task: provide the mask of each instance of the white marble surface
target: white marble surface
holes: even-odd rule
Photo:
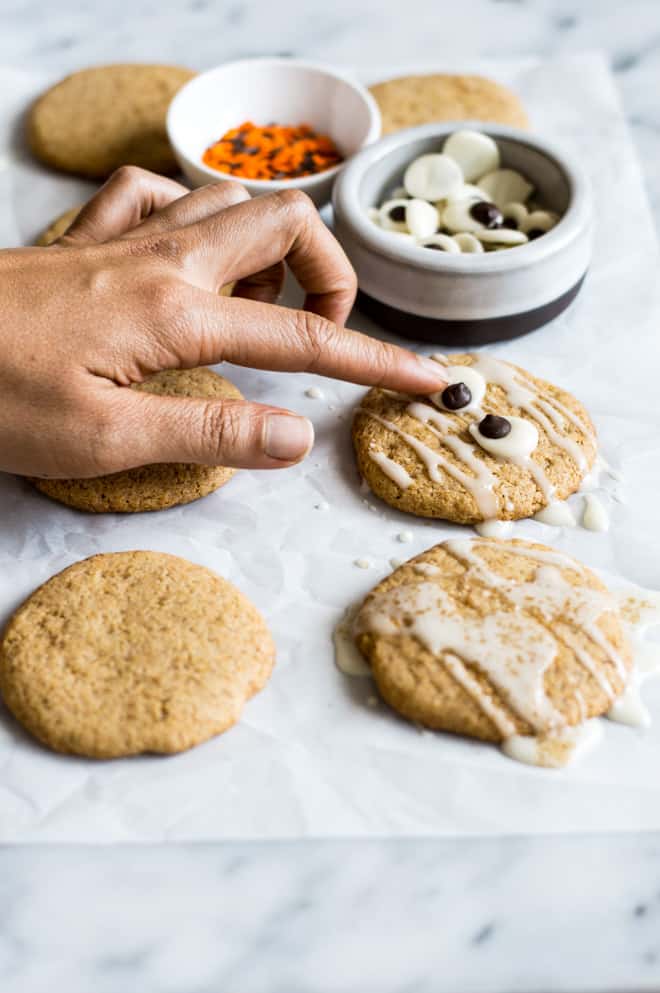
[[[589,838],[188,846],[101,849],[43,847],[0,850],[0,989],[18,993],[64,990],[70,993],[180,993],[327,993],[355,991],[362,993],[519,993],[660,990],[660,836],[640,835]],[[615,68],[657,216],[660,220],[660,4],[653,0],[464,0],[453,9],[438,0],[420,0],[408,5],[372,0],[335,0],[326,6],[307,0],[290,0],[286,5],[212,0],[57,1],[0,0],[0,63],[65,71],[100,60],[174,59],[203,67],[229,57],[277,51],[304,54],[346,63],[441,59],[462,53],[494,56],[605,48]]]

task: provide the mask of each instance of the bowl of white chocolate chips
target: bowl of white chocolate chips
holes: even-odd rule
[[[355,268],[360,288],[358,307],[381,324],[407,337],[455,346],[475,345],[513,338],[546,324],[571,304],[582,284],[590,261],[592,213],[589,185],[578,161],[542,138],[513,128],[469,122],[443,122],[398,132],[366,148],[347,164],[336,182],[333,200],[336,233]]]

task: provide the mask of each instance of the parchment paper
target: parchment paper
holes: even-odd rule
[[[601,747],[563,772],[525,768],[489,746],[424,732],[365,702],[374,690],[369,681],[349,680],[333,666],[332,629],[344,610],[389,571],[390,557],[405,558],[462,529],[399,515],[360,490],[349,443],[350,412],[362,389],[316,377],[227,370],[248,397],[297,409],[313,418],[317,433],[316,449],[302,467],[275,473],[240,473],[225,489],[193,505],[157,514],[86,516],[52,503],[12,476],[0,476],[0,624],[38,584],[74,561],[97,552],[137,548],[165,550],[211,567],[237,584],[265,612],[278,644],[278,665],[269,686],[248,705],[236,729],[186,754],[171,758],[147,757],[102,763],[53,755],[33,741],[0,709],[0,840],[94,842],[363,835],[601,831],[660,828],[660,685],[648,684],[643,695],[659,719],[646,733],[607,723]],[[532,521],[515,526],[515,534],[549,543],[618,578],[660,589],[660,537],[657,526],[660,485],[660,439],[658,251],[640,173],[611,76],[600,56],[588,55],[540,63],[530,61],[423,68],[486,72],[514,85],[532,114],[534,127],[578,151],[594,182],[597,226],[594,260],[585,288],[570,312],[534,335],[493,350],[574,391],[594,414],[605,457],[625,475],[627,502],[620,505],[604,494],[613,521],[609,534],[554,529]],[[93,187],[40,169],[30,161],[18,138],[17,117],[46,81],[36,75],[0,70],[0,246],[28,243],[53,216],[90,193]],[[324,399],[308,399],[303,392],[313,384],[323,389]],[[400,70],[391,66],[363,75],[375,80]],[[413,532],[413,542],[401,545],[395,536],[404,529]],[[356,315],[353,325],[379,333],[375,327]],[[369,558],[371,569],[356,568],[355,558]]]

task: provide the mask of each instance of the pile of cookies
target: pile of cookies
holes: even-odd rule
[[[630,683],[633,656],[616,602],[593,573],[571,558],[535,543],[480,537],[452,539],[399,566],[368,595],[350,623],[349,638],[373,676],[384,700],[404,717],[426,727],[503,743],[509,755],[539,764],[560,765],[572,754],[589,718],[608,712]],[[246,700],[266,684],[274,664],[275,646],[262,617],[238,590],[214,573],[170,555],[137,551],[95,556],[70,567],[40,587],[13,615],[0,642],[0,691],[9,709],[35,737],[58,751],[97,757],[180,751],[223,731],[236,721]],[[579,489],[597,459],[596,433],[588,413],[576,397],[523,369],[481,353],[439,356],[448,386],[433,397],[408,396],[383,389],[370,389],[354,413],[353,438],[358,470],[373,492],[396,510],[482,529],[552,511]],[[192,73],[165,66],[114,66],[75,73],[47,92],[31,109],[28,132],[33,153],[54,168],[100,179],[127,162],[168,173],[176,168],[163,128],[167,103]],[[438,153],[410,163],[401,189],[377,210],[380,227],[447,251],[477,251],[503,244],[504,231],[525,239],[555,223],[528,210],[531,189],[525,178],[501,169],[497,145],[479,131],[458,130]],[[147,466],[91,480],[32,480],[40,492],[77,510],[97,513],[154,511],[199,499],[229,482],[233,469],[170,464]],[[392,80],[371,88],[383,114],[383,132],[440,119],[492,120],[524,127],[528,121],[516,97],[502,86],[478,77],[438,75]],[[209,369],[162,372],[131,388],[175,396],[241,397],[233,385]],[[57,239],[76,216],[75,207],[43,233],[41,245]]]

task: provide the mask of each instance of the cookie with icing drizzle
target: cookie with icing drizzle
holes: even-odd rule
[[[359,470],[373,492],[395,508],[420,516],[467,524],[496,520],[515,520],[531,516],[554,501],[563,500],[576,491],[594,464],[597,451],[596,431],[584,406],[574,396],[514,365],[484,354],[461,354],[442,358],[450,383],[465,382],[471,400],[459,409],[449,409],[442,393],[429,397],[414,397],[380,389],[371,389],[355,413],[353,437]],[[512,429],[499,438],[491,438],[479,428],[488,415],[507,420]]]
[[[431,728],[496,742],[509,741],[519,735],[534,735],[546,743],[561,737],[563,731],[607,712],[625,688],[632,664],[632,652],[624,634],[617,601],[593,573],[571,557],[526,540],[466,539],[446,540],[399,567],[368,595],[353,621],[353,635],[387,703],[406,718]]]

